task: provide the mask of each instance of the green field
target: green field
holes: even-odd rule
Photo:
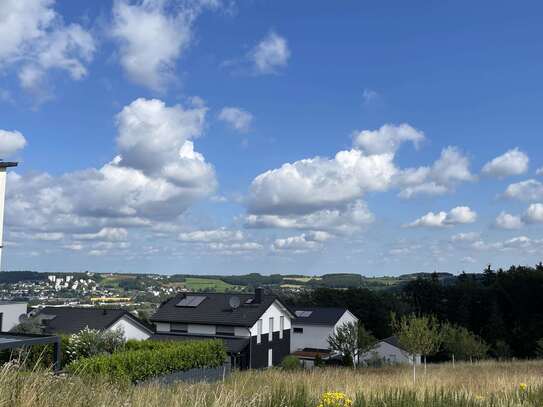
[[[186,289],[197,291],[203,291],[210,290],[219,292],[223,292],[229,290],[239,290],[244,287],[229,284],[221,280],[217,279],[212,279],[196,277],[187,277],[182,284]]]

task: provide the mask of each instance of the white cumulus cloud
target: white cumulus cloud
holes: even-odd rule
[[[406,225],[408,227],[443,227],[461,224],[467,224],[475,222],[477,218],[476,212],[466,206],[460,206],[452,209],[448,212],[442,211],[436,213],[430,212],[418,219]]]
[[[66,70],[72,79],[78,80],[87,75],[87,65],[93,58],[96,48],[94,40],[90,33],[77,23],[66,24],[63,19],[53,8],[55,0],[5,0],[0,3],[0,68],[14,67],[17,72],[22,87],[42,98],[46,97],[43,93],[43,80],[50,69]]]
[[[510,184],[506,189],[504,196],[508,198],[516,199],[524,201],[532,201],[543,200],[543,184],[539,181],[532,179],[521,181],[521,182]]]
[[[275,73],[280,69],[286,66],[291,55],[288,45],[287,40],[279,35],[272,31],[265,38],[261,40],[253,50],[250,55],[254,65],[255,71],[260,74],[271,74]]]
[[[245,133],[250,130],[253,119],[253,115],[250,113],[240,108],[236,107],[224,107],[219,114],[218,118],[231,126],[231,127],[240,132]]]
[[[512,215],[503,211],[496,217],[495,223],[496,227],[503,229],[519,229],[523,227],[524,223],[520,216]]]
[[[534,203],[529,206],[524,215],[524,219],[529,223],[543,223],[543,204],[541,203]]]
[[[25,138],[20,132],[16,131],[9,131],[0,129],[0,158],[8,157],[14,154],[26,146],[27,142]]]
[[[242,232],[238,230],[230,230],[223,228],[219,228],[221,229],[200,230],[189,232],[180,233],[177,239],[183,242],[200,243],[221,242],[236,241],[240,241],[244,239],[244,236]]]
[[[386,124],[376,130],[364,130],[359,132],[355,132],[353,139],[353,145],[370,154],[395,153],[401,144],[408,141],[417,146],[424,140],[424,134],[420,131],[405,123],[397,126],[396,125]]]
[[[520,175],[524,173],[528,170],[529,158],[525,153],[516,148],[506,152],[502,155],[497,157],[485,164],[482,170],[483,174],[501,178],[514,175]]]
[[[322,243],[330,239],[332,237],[328,233],[320,231],[302,233],[301,235],[277,239],[272,243],[272,249],[276,251],[290,251],[299,253],[308,251],[317,250],[322,248]]]

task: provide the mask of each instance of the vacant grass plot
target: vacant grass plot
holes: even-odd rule
[[[330,391],[343,393],[352,403],[352,407],[449,406],[543,406],[543,362],[520,362],[504,363],[486,362],[473,365],[468,364],[458,365],[454,368],[450,365],[429,366],[427,376],[421,374],[417,386],[413,385],[409,367],[358,370],[340,369],[327,369],[290,373],[278,370],[236,373],[224,383],[210,384],[179,384],[171,386],[146,385],[136,386],[94,381],[83,382],[76,377],[60,378],[44,373],[22,374],[5,367],[0,374],[0,406],[45,406],[50,407],[105,406],[112,407],[129,406],[238,407],[242,406],[263,407],[292,407],[318,406],[323,393]],[[324,404],[328,407],[337,406]]]

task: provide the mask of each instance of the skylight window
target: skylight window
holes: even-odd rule
[[[198,306],[207,298],[204,296],[187,296],[181,300],[177,305],[177,306],[182,307],[191,307],[193,308]]]
[[[311,316],[312,312],[313,311],[295,311],[296,316],[302,318],[303,318]]]

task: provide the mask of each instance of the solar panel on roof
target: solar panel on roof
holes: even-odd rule
[[[296,316],[304,318],[305,317],[309,317],[312,313],[312,311],[295,311]]]
[[[204,296],[187,296],[177,303],[177,306],[182,307],[193,307],[193,308],[198,306],[207,298]]]

